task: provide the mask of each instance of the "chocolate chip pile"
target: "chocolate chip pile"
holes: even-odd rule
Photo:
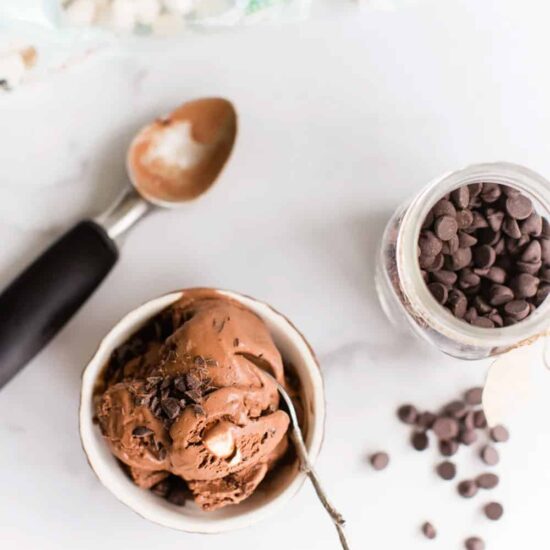
[[[418,242],[419,262],[423,277],[434,298],[456,317],[476,326],[490,328],[512,325],[526,318],[543,302],[550,292],[550,223],[535,211],[531,200],[516,189],[493,183],[475,183],[458,188],[437,202],[424,220]]]
[[[455,463],[449,459],[457,453],[461,446],[472,447],[476,442],[482,445],[475,450],[483,464],[487,467],[495,466],[499,461],[499,453],[495,445],[509,440],[509,431],[502,425],[489,428],[481,406],[482,388],[475,387],[465,392],[461,399],[449,402],[436,412],[426,411],[422,412],[412,405],[406,404],[400,407],[397,412],[398,418],[405,424],[411,426],[410,442],[414,449],[421,451],[427,449],[434,438],[440,454],[446,458],[435,466],[435,474],[444,481],[450,481],[456,478],[458,469]],[[456,489],[459,496],[469,499],[481,492],[489,491],[498,486],[500,480],[496,474],[488,471],[482,471],[473,479],[463,479],[457,482]],[[494,521],[499,520],[505,511],[499,502],[490,501],[485,503],[482,509],[487,519]],[[389,463],[389,455],[381,451],[370,456],[370,462],[375,470],[383,470]],[[485,546],[484,540],[474,536],[464,541],[464,547],[468,550],[483,550]],[[429,522],[424,522],[420,528],[426,538],[432,539],[437,536],[436,528]]]

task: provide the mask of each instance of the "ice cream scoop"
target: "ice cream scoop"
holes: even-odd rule
[[[237,133],[237,116],[233,105],[227,100],[219,98],[206,98],[185,103],[168,115],[158,119],[141,130],[130,145],[127,157],[127,170],[131,183],[113,207],[95,219],[82,221],[62,236],[9,285],[0,296],[0,389],[37,353],[44,347],[96,289],[117,261],[118,249],[114,240],[155,207],[176,207],[205,193],[216,180],[231,153]]]
[[[98,391],[97,418],[104,438],[114,455],[127,467],[134,482],[142,488],[151,488],[159,479],[171,477],[165,484],[177,477],[186,482],[197,504],[205,511],[217,510],[247,499],[288,450],[287,433],[290,417],[280,409],[277,385],[286,385],[283,361],[264,322],[253,312],[238,302],[209,289],[193,289],[127,341],[108,363],[103,380],[105,388]],[[136,361],[142,367],[134,368]]]
[[[192,293],[192,289],[169,293],[155,298],[134,309],[110,329],[85,369],[82,379],[79,421],[82,444],[89,463],[101,483],[119,500],[142,517],[163,526],[194,533],[220,533],[247,527],[290,508],[292,500],[302,487],[307,476],[298,466],[297,461],[290,463],[283,462],[274,468],[262,487],[241,503],[206,513],[201,512],[191,501],[183,506],[174,505],[141,487],[158,483],[159,479],[140,479],[139,488],[121,468],[119,463],[108,446],[96,420],[98,387],[98,380],[104,376],[105,366],[115,350],[155,316]],[[292,364],[292,372],[300,389],[301,417],[309,460],[314,463],[319,453],[323,439],[325,416],[324,392],[321,371],[313,350],[299,330],[281,313],[262,301],[237,293],[216,289],[217,294],[237,301],[251,310],[264,321],[285,363]],[[139,371],[139,364],[132,364],[128,374]]]

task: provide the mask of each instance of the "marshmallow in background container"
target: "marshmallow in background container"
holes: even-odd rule
[[[111,46],[130,53],[150,47],[157,36],[182,37],[201,30],[254,24],[262,22],[280,22],[301,20],[308,17],[312,0],[0,0],[0,90],[11,91],[24,82],[31,82],[54,71],[64,70],[84,60],[97,51]]]
[[[0,0],[0,90],[12,91],[22,83],[34,81],[54,71],[63,70],[83,60],[97,49],[112,41],[112,37],[97,29],[70,28],[64,23],[65,17],[59,0]]]
[[[71,26],[95,25],[117,32],[131,32],[142,35],[160,35],[177,33],[188,28],[199,29],[203,27],[223,27],[267,21],[284,21],[300,19],[306,17],[309,11],[311,0],[62,0],[62,9],[65,20]]]

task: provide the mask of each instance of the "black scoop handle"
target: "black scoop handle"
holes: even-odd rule
[[[100,284],[117,260],[118,252],[116,245],[101,226],[92,221],[82,221],[57,240],[0,294],[0,389],[51,340]]]

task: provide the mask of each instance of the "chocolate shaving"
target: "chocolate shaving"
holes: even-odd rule
[[[179,376],[174,379],[174,388],[178,391],[182,393],[186,391],[187,387],[186,382],[184,376]]]
[[[201,380],[197,376],[192,373],[187,373],[185,376],[186,385],[190,390],[194,390],[198,389],[201,385]]]
[[[202,398],[202,393],[198,390],[190,390],[185,392],[185,395],[192,401],[196,403],[200,402]]]
[[[153,434],[155,432],[149,428],[145,426],[137,426],[137,427],[133,429],[132,434],[134,437],[140,438],[148,436]]]
[[[174,398],[166,398],[161,401],[161,407],[164,412],[168,418],[168,419],[173,420],[180,414],[180,407],[178,401]]]

